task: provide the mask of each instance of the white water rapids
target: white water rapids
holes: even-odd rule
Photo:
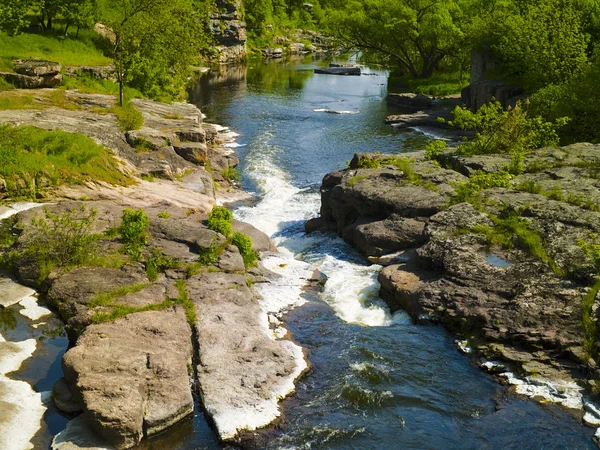
[[[306,237],[303,226],[304,222],[314,216],[320,205],[319,193],[293,186],[287,173],[276,164],[275,159],[278,153],[285,151],[271,143],[272,132],[266,132],[262,137],[249,145],[244,172],[258,187],[260,200],[256,205],[238,208],[234,213],[237,219],[250,223],[271,237],[281,253],[279,259],[283,258],[286,262],[271,263],[268,256],[264,263],[269,269],[281,275],[290,290],[287,295],[281,295],[282,301],[292,305],[298,304],[302,286],[298,279],[299,273],[312,273],[312,266],[316,267],[329,278],[320,297],[330,305],[342,320],[367,326],[388,326],[394,323],[407,323],[411,320],[405,312],[399,312],[392,316],[388,308],[378,297],[379,285],[377,281],[377,275],[381,267],[377,265],[367,266],[361,263],[361,257],[337,237],[331,234],[315,233]]]

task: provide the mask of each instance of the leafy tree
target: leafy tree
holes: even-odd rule
[[[6,32],[10,35],[14,35],[19,33],[21,29],[27,25],[26,15],[33,2],[21,0],[14,0],[12,1],[7,1],[0,3],[0,30]]]
[[[110,46],[110,53],[114,61],[116,75],[119,85],[119,103],[123,105],[123,88],[125,84],[133,84],[148,95],[155,97],[175,97],[187,79],[189,63],[207,43],[207,36],[204,29],[202,15],[208,14],[208,8],[202,3],[197,3],[192,0],[105,0],[101,13],[104,22],[115,33]]]
[[[509,77],[516,77],[519,83],[529,90],[534,91],[548,84],[565,82],[582,70],[586,65],[589,36],[585,33],[583,17],[574,0],[539,0],[525,3],[516,2],[521,6],[518,13],[509,16],[501,23],[495,26],[492,39],[492,49],[501,61],[502,69]]]
[[[434,0],[402,0],[391,2],[384,0],[352,0],[345,8],[330,12],[329,28],[335,35],[349,46],[359,48],[367,52],[373,52],[392,62],[398,64],[401,68],[415,77],[430,77],[444,59],[458,56],[466,43],[466,35],[461,25],[467,21],[467,13],[472,2],[465,0],[452,1]]]
[[[94,26],[98,13],[98,5],[96,0],[71,0],[63,4],[60,11],[66,22],[64,30],[64,35],[66,36],[69,28],[72,26],[76,27],[76,39],[79,35],[80,29],[91,28]]]

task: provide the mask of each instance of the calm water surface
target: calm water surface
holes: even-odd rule
[[[367,70],[370,75],[355,77],[314,75],[311,69],[320,64],[308,60],[291,63],[250,63],[247,69],[238,67],[202,78],[190,95],[212,122],[223,124],[240,134],[236,150],[241,160],[244,187],[258,196],[257,204],[239,208],[234,214],[270,234],[283,253],[317,265],[329,278],[323,293],[288,314],[285,320],[296,341],[308,350],[313,370],[298,383],[297,394],[283,402],[285,421],[280,428],[263,433],[261,448],[278,449],[524,449],[572,449],[595,448],[590,438],[594,431],[584,427],[561,409],[513,397],[455,349],[452,337],[439,327],[414,326],[403,312],[392,316],[377,297],[377,266],[367,266],[362,258],[336,236],[327,234],[303,235],[303,221],[316,215],[320,206],[318,188],[324,174],[343,167],[355,152],[370,151],[401,153],[423,149],[425,137],[416,133],[396,131],[382,122],[390,112],[384,101],[387,90],[387,72]],[[213,449],[219,447],[200,413],[171,432],[146,444],[147,448]],[[318,110],[334,110],[345,114],[333,114]]]

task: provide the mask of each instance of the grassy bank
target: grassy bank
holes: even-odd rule
[[[5,196],[12,198],[34,198],[48,188],[68,184],[78,184],[88,181],[101,181],[117,185],[131,185],[131,179],[119,169],[119,165],[110,150],[97,144],[86,136],[58,131],[47,131],[28,126],[16,127],[0,124],[0,190],[4,184]]]
[[[13,71],[12,60],[19,59],[45,59],[57,62],[65,66],[99,66],[111,64],[111,59],[105,56],[102,38],[91,30],[81,30],[77,39],[70,36],[65,37],[58,31],[34,33],[24,33],[14,36],[10,36],[0,31],[0,71]]]
[[[436,74],[430,78],[425,79],[417,78],[413,78],[409,76],[399,76],[391,74],[388,83],[388,88],[389,92],[410,92],[419,94],[423,94],[435,96],[445,96],[460,93],[462,89],[469,85],[469,73],[460,74],[459,72],[452,73]]]

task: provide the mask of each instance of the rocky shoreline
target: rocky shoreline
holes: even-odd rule
[[[294,390],[294,381],[308,368],[302,349],[287,339],[284,332],[269,315],[280,313],[261,300],[259,293],[277,284],[277,275],[259,265],[248,270],[237,246],[227,245],[225,237],[207,227],[207,214],[219,199],[215,186],[227,197],[236,189],[220,173],[239,164],[231,150],[223,145],[234,138],[225,128],[202,123],[202,114],[194,105],[182,104],[167,105],[149,101],[134,100],[146,122],[140,130],[123,133],[113,116],[95,113],[95,108],[115,103],[113,97],[66,92],[82,108],[78,110],[49,109],[0,112],[0,122],[81,133],[112,149],[122,163],[122,170],[137,178],[134,185],[120,188],[92,183],[47,190],[43,195],[46,206],[13,214],[9,228],[15,243],[5,252],[13,254],[13,264],[20,283],[34,287],[64,321],[71,345],[62,362],[64,377],[53,389],[54,403],[69,415],[80,414],[54,440],[53,449],[87,448],[89,444],[105,448],[130,448],[194,413],[194,397],[198,395],[220,439],[231,442],[248,438],[246,431],[266,426],[279,417],[278,401]],[[93,232],[102,237],[97,243],[99,263],[49,271],[27,252],[34,222],[42,217],[87,214],[94,210]],[[140,261],[118,262],[122,241],[110,231],[117,229],[125,208],[140,208],[148,218],[148,241]],[[267,236],[250,225],[233,220],[233,230],[251,238],[254,252],[271,256],[276,250]],[[164,265],[153,277],[148,273],[148,260],[159,253]],[[218,256],[203,264],[197,263],[202,253],[216,246],[222,248]],[[308,284],[312,274],[301,282]]]
[[[599,417],[588,399],[597,399],[598,360],[596,264],[594,252],[600,220],[597,204],[600,197],[596,172],[600,162],[600,147],[589,144],[578,144],[569,147],[537,150],[525,159],[525,174],[512,178],[508,187],[485,189],[475,204],[457,200],[456,188],[475,172],[497,173],[508,163],[508,157],[500,155],[464,157],[449,151],[440,155],[437,162],[427,161],[419,154],[404,158],[375,154],[357,154],[346,169],[327,174],[321,183],[321,216],[306,223],[307,233],[321,229],[335,231],[372,261],[385,266],[380,273],[381,295],[393,311],[403,309],[419,324],[441,324],[459,337],[459,347],[478,358],[482,367],[499,377],[502,382],[516,385],[516,392],[545,401],[555,401],[572,408],[586,407],[585,423],[596,427],[600,425]]]

